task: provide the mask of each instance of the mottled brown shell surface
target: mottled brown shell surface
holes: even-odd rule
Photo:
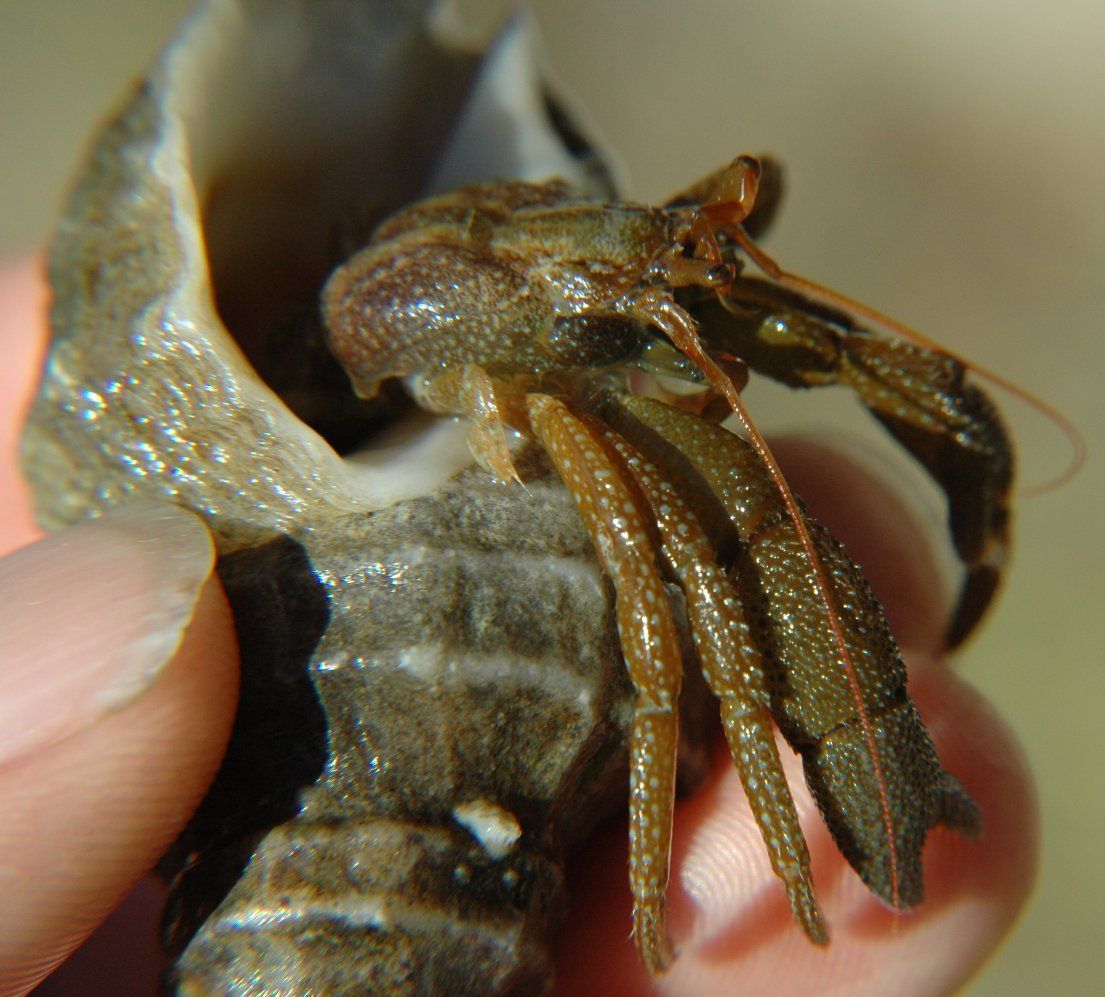
[[[228,555],[219,567],[239,626],[246,675],[242,714],[225,768],[181,849],[219,840],[222,852],[189,868],[178,882],[170,942],[184,944],[225,886],[233,887],[183,953],[176,976],[188,993],[251,992],[244,981],[266,980],[266,993],[541,992],[551,978],[548,944],[564,912],[562,858],[567,848],[624,797],[627,684],[601,576],[571,501],[538,454],[524,462],[527,491],[498,484],[481,471],[469,471],[435,493],[368,516],[352,514]]]
[[[297,307],[314,310],[318,287],[340,253],[335,232],[356,211],[382,213],[413,196],[432,170],[476,71],[476,60],[434,46],[421,22],[426,4],[323,3],[236,2],[201,3],[128,104],[102,131],[70,197],[50,255],[53,339],[46,373],[27,428],[25,464],[44,526],[63,525],[135,497],[175,501],[202,512],[225,545],[268,537],[306,517],[387,504],[389,482],[340,457],[286,406],[264,379],[268,329]],[[441,97],[411,118],[403,94],[440,88]]]

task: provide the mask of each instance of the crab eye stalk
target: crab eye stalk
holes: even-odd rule
[[[737,264],[723,261],[715,261],[711,258],[721,255],[716,243],[712,243],[707,258],[693,258],[676,255],[666,261],[662,268],[658,271],[667,285],[672,288],[692,286],[721,291],[728,289],[736,278],[738,271]]]

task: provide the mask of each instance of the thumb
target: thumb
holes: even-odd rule
[[[173,507],[143,505],[53,535],[0,560],[0,799],[5,801],[0,814],[0,995],[26,992],[97,926],[178,834],[213,778],[229,736],[237,695],[236,649],[229,609],[212,569],[214,557],[209,535],[197,517]]]

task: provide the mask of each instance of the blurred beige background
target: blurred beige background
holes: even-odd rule
[[[969,991],[972,995],[1099,992],[1105,971],[1105,880],[1102,748],[1105,534],[1102,516],[1105,329],[1105,118],[1105,5],[1087,0],[1060,0],[1048,5],[977,0],[966,3],[775,3],[545,0],[537,5],[554,66],[619,154],[636,197],[659,199],[741,151],[774,151],[788,164],[788,199],[767,247],[788,266],[872,303],[1037,392],[1064,410],[1089,438],[1091,460],[1072,485],[1018,504],[1016,563],[999,608],[958,660],[963,675],[982,688],[1019,733],[1038,779],[1044,826],[1044,858],[1036,897],[1018,929]],[[0,0],[0,255],[31,248],[45,240],[62,190],[91,127],[144,64],[187,5],[183,0],[103,0],[91,5],[52,0]],[[1060,469],[1067,454],[1061,436],[1022,406],[1009,405],[1028,484]]]

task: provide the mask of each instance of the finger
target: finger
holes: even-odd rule
[[[3,358],[0,368],[0,555],[27,543],[40,532],[34,524],[27,490],[19,470],[19,438],[42,363],[46,338],[46,311],[48,294],[40,260],[36,258],[19,261],[0,262],[0,354]]]
[[[156,872],[145,875],[112,912],[63,962],[35,987],[31,997],[122,997],[150,997],[163,991],[163,980],[166,963],[162,942],[161,922],[168,888]]]
[[[236,650],[230,614],[220,587],[210,572],[213,556],[208,535],[196,518],[180,510],[132,511],[126,523],[100,521],[61,532],[0,562],[0,670],[6,689],[2,748],[7,759],[0,772],[0,970],[0,993],[18,993],[42,976],[94,928],[178,834],[212,779],[228,738],[236,700]]]

